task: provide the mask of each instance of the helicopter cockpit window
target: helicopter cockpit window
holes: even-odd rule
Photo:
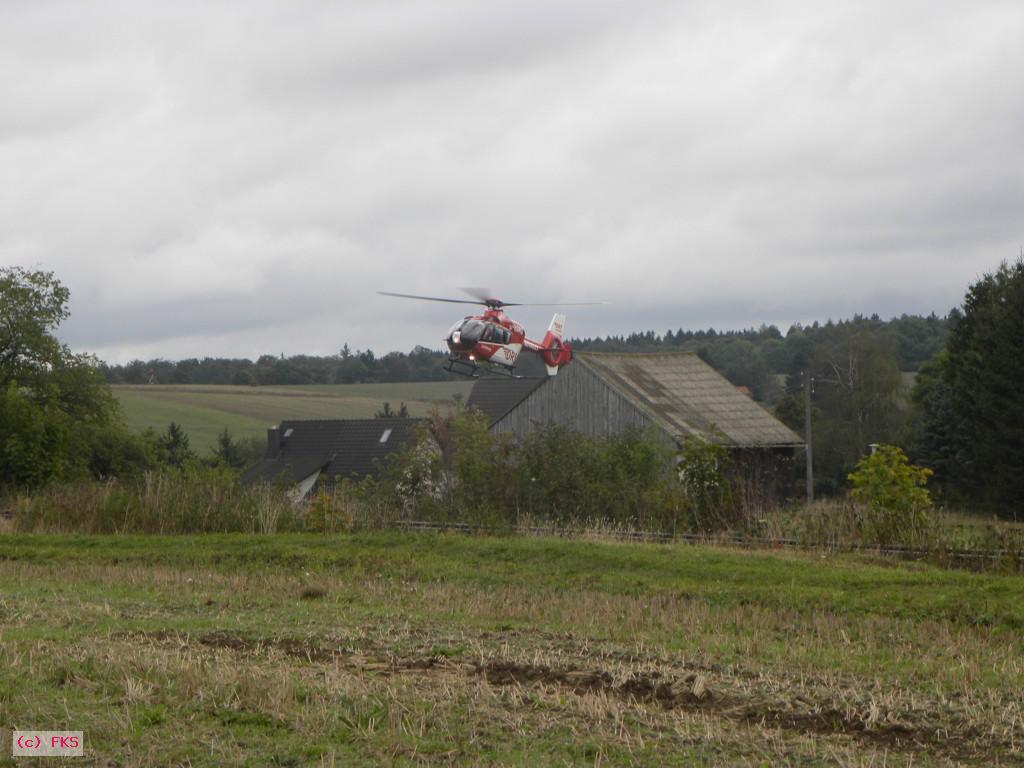
[[[462,325],[460,330],[461,340],[463,344],[474,344],[479,341],[485,329],[485,324],[479,320],[471,319],[465,321]]]
[[[501,326],[494,324],[487,324],[482,337],[482,341],[498,344],[507,344],[510,339],[510,332]]]

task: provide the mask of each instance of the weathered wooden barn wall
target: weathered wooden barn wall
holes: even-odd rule
[[[605,437],[618,434],[629,428],[648,429],[652,427],[667,442],[675,444],[673,438],[656,426],[648,416],[581,364],[569,364],[532,393],[521,403],[491,427],[493,433],[509,433],[524,435],[537,428],[554,424],[563,425],[590,437]]]

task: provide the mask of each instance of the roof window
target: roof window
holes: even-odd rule
[[[379,440],[379,443],[383,444],[387,442],[392,432],[392,428],[386,428],[383,432]]]

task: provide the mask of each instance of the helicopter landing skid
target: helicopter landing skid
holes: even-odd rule
[[[480,376],[480,369],[477,365],[458,358],[448,358],[443,370],[470,377],[477,378]]]
[[[473,378],[479,378],[482,370],[486,370],[494,374],[506,376],[513,378],[521,378],[521,376],[516,375],[513,369],[502,366],[495,365],[485,361],[486,368],[473,362],[468,362],[462,358],[448,358],[443,370]]]

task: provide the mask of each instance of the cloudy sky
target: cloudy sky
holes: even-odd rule
[[[975,277],[1018,255],[1024,242],[1024,4],[1017,0],[802,2],[607,2],[580,0],[169,3],[0,0],[0,262],[54,270],[72,291],[72,315],[60,334],[77,351],[92,351],[107,360],[336,352],[343,343],[380,352],[436,346],[460,309],[383,297],[376,290],[458,296],[458,286],[488,286],[506,301],[610,301],[610,305],[569,311],[568,333],[588,336],[683,327],[729,328],[870,314],[948,312]],[[515,316],[541,336],[551,310],[525,308]]]

